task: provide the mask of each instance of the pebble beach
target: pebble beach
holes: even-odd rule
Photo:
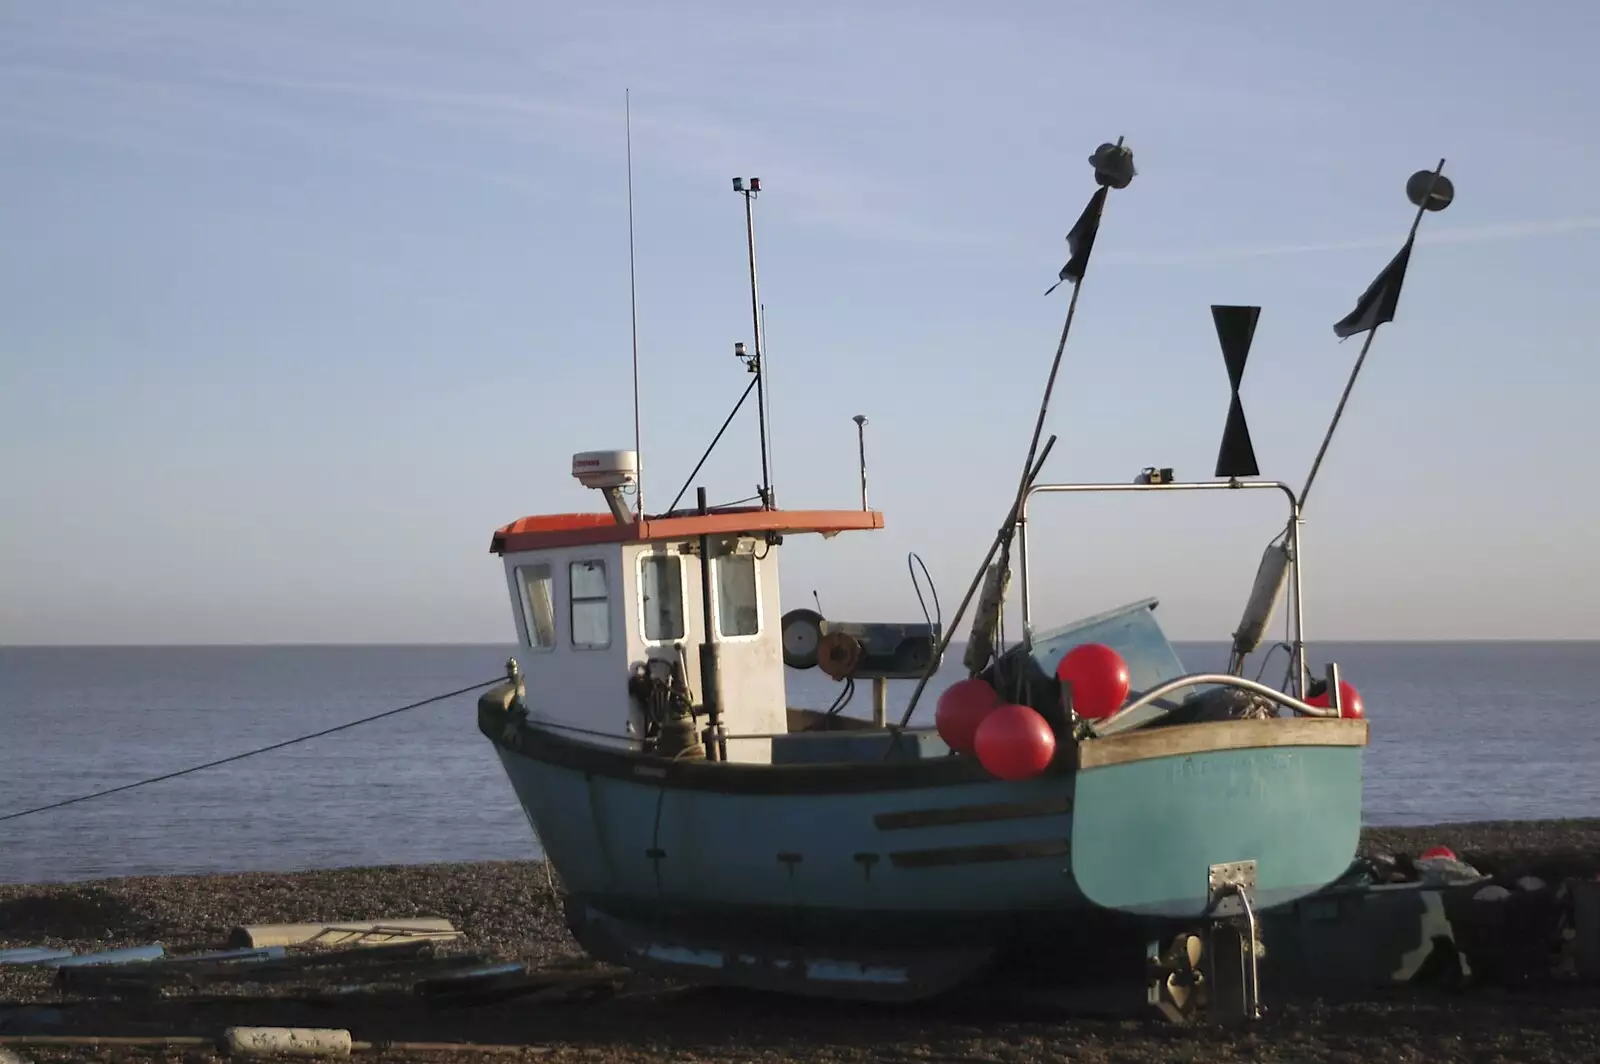
[[[53,946],[84,952],[161,942],[171,951],[223,947],[232,928],[245,924],[421,917],[445,917],[464,933],[463,946],[498,959],[582,974],[605,991],[538,1005],[516,1000],[429,1013],[403,994],[350,997],[209,998],[174,994],[138,1003],[78,1000],[55,985],[49,970],[0,967],[0,1046],[30,1061],[222,1060],[210,1045],[175,1048],[7,1045],[19,1025],[9,1020],[46,1006],[59,1009],[51,1035],[177,1035],[215,1039],[230,1025],[338,1027],[375,1045],[353,1055],[367,1061],[514,1059],[557,1061],[1076,1061],[1133,1064],[1161,1061],[1369,1062],[1373,1060],[1551,1062],[1600,1060],[1600,986],[1576,982],[1391,993],[1356,1002],[1274,1001],[1266,986],[1266,1016],[1243,1029],[1203,1023],[1178,1028],[1151,1019],[1093,1019],[979,992],[917,1005],[884,1007],[675,986],[592,965],[565,933],[554,881],[543,864],[532,861],[373,867],[301,872],[109,879],[66,884],[0,885],[0,947]],[[1483,871],[1500,875],[1593,876],[1600,871],[1600,820],[1561,820],[1368,829],[1363,853],[1415,853],[1443,844]],[[387,1049],[388,1042],[473,1042],[485,1050]]]

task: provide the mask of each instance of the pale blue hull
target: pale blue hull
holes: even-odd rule
[[[759,907],[791,905],[827,909],[983,913],[1077,907],[1085,903],[1066,867],[1073,823],[1070,812],[938,826],[879,828],[874,820],[881,815],[1018,803],[1065,809],[1071,801],[1072,777],[861,794],[745,795],[675,789],[596,776],[541,763],[501,747],[499,755],[545,851],[569,889],[587,894]],[[985,860],[980,848],[1008,847],[1034,855]]]
[[[1094,908],[1169,919],[1202,917],[1213,902],[1206,874],[1211,865],[1254,861],[1256,904],[1266,908],[1303,897],[1339,877],[1354,854],[1360,828],[1361,746],[1293,745],[1213,750],[1098,765],[1021,782],[975,781],[933,787],[839,793],[739,794],[606,776],[542,761],[502,747],[498,754],[546,852],[570,890],[592,896],[741,907],[975,915]],[[1344,737],[1353,721],[1276,721],[1191,725],[1166,731],[1188,735],[1267,724],[1268,729],[1321,728]],[[1099,741],[1116,750],[1116,738]]]
[[[1208,908],[1206,872],[1212,865],[1253,861],[1255,905],[1264,909],[1291,902],[1323,887],[1344,873],[1357,849],[1361,824],[1362,748],[1358,746],[1289,746],[1215,751],[1097,767],[1077,774],[1076,798],[1081,813],[1072,838],[1072,876],[1090,902],[1127,913],[1172,918],[1200,917]],[[1337,722],[1316,722],[1312,726],[1341,727]]]

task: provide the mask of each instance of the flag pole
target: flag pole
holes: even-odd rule
[[[928,681],[932,677],[951,641],[952,636],[984,577],[994,556],[1002,548],[1002,543],[1009,544],[1009,533],[1014,527],[1020,504],[1020,497],[1042,469],[1043,464],[1054,444],[1056,437],[1051,435],[1024,483],[1023,491],[1013,505],[1002,528],[993,541],[951,622],[942,635],[937,651],[933,656],[928,668],[920,678],[900,719],[898,729],[905,728]],[[892,742],[884,754],[886,758],[895,747]]]
[[[1073,324],[1081,290],[1081,284],[1074,284],[1056,351],[1053,359],[1024,465],[1011,521],[1015,520],[1014,513],[1021,507],[1022,497],[1033,474],[1032,470],[1054,386]],[[1005,545],[1009,546],[1009,536]]]
[[[1344,410],[1346,404],[1381,323],[1380,321],[1369,330],[1312,465],[1299,499],[1302,509]],[[1424,214],[1429,208],[1433,193],[1441,174],[1446,160],[1442,158],[1429,178],[1428,185],[1422,194],[1404,246],[1410,246],[1414,240]]]
[[[1018,518],[1029,488],[1041,470],[1035,467],[1035,458],[1049,400],[1072,325],[1080,289],[1075,283],[1031,443],[1021,481],[1005,519],[982,563],[975,574],[963,599],[941,637],[941,641],[927,669],[919,679],[899,722],[902,729],[906,726],[927,683],[936,670],[973,598],[984,578],[997,551],[1000,555],[1000,571],[1004,572],[1009,564],[1009,551]]]
[[[1007,515],[948,627],[941,635],[939,646],[913,691],[898,725],[902,730],[907,725],[929,680],[937,669],[966,611],[983,580],[997,551],[1000,555],[1000,573],[1009,568],[1009,552],[1021,511],[1031,485],[1042,469],[1044,455],[1039,455],[1039,446],[1048,408],[1073,323],[1082,284],[1110,187],[1125,188],[1135,174],[1131,150],[1124,148],[1124,137],[1118,137],[1115,145],[1103,143],[1089,159],[1099,186],[1068,238],[1070,252],[1068,264],[1062,268],[1056,285],[1045,292],[1046,296],[1070,276],[1073,289],[1056,352],[1053,359],[1017,491]],[[1073,243],[1074,235],[1083,241],[1081,248]],[[969,670],[975,674],[981,667],[973,669],[968,661]]]
[[[1446,160],[1441,158],[1433,172],[1419,171],[1407,182],[1407,192],[1417,209],[1401,253],[1404,257],[1398,276],[1392,280],[1393,290],[1373,289],[1384,284],[1399,258],[1393,260],[1364,295],[1352,315],[1368,310],[1375,312],[1373,322],[1366,330],[1367,334],[1313,462],[1305,484],[1298,498],[1294,515],[1285,531],[1295,573],[1292,595],[1295,625],[1291,672],[1298,677],[1297,690],[1301,697],[1305,696],[1308,680],[1305,649],[1303,598],[1299,575],[1301,560],[1300,526],[1308,496],[1379,327],[1386,321],[1392,320],[1415,237],[1425,211],[1445,209],[1453,196],[1451,184],[1442,174]],[[1375,301],[1365,309],[1360,305],[1370,297]],[[1436,204],[1434,196],[1437,189],[1443,197]]]

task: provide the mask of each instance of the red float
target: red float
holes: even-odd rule
[[[1001,703],[1001,699],[990,684],[981,678],[973,677],[956,682],[940,695],[936,704],[935,719],[936,729],[940,737],[952,751],[971,755],[975,749],[975,736],[979,727],[992,710]]]
[[[1340,680],[1340,717],[1348,719],[1364,718],[1364,706],[1358,690],[1349,682]],[[1325,709],[1329,704],[1328,694],[1325,692],[1306,698],[1306,704]]]
[[[1059,662],[1055,671],[1059,681],[1072,684],[1072,707],[1080,717],[1093,720],[1108,717],[1119,709],[1126,699],[1130,688],[1130,674],[1126,662],[1114,649],[1103,644],[1091,643],[1073,647]]]
[[[1056,748],[1056,738],[1047,721],[1031,707],[1015,704],[994,707],[985,717],[975,733],[975,746],[978,758],[986,770],[998,778],[1010,781],[1030,778],[1044,771],[1052,761]]]
[[[1449,847],[1439,846],[1422,853],[1420,860],[1441,859],[1457,860],[1457,855]]]

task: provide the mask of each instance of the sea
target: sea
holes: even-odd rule
[[[489,744],[476,730],[475,692],[211,769],[0,823],[0,882],[74,881],[126,875],[306,870],[347,866],[536,858],[538,847]],[[289,740],[501,675],[511,646],[0,647],[0,817]],[[1319,643],[1315,661],[1335,660],[1362,695],[1372,732],[1365,768],[1364,819],[1373,826],[1600,816],[1600,643]],[[788,673],[790,704],[827,708],[841,688],[818,670]],[[937,693],[963,675],[957,645],[918,704],[912,723],[930,724]],[[1190,670],[1219,669],[1228,649],[1221,643],[1179,643],[1178,653]],[[903,712],[914,684],[889,684],[890,716]],[[862,683],[847,713],[866,715],[870,686]],[[1268,665],[1270,679],[1282,679],[1282,654]]]

